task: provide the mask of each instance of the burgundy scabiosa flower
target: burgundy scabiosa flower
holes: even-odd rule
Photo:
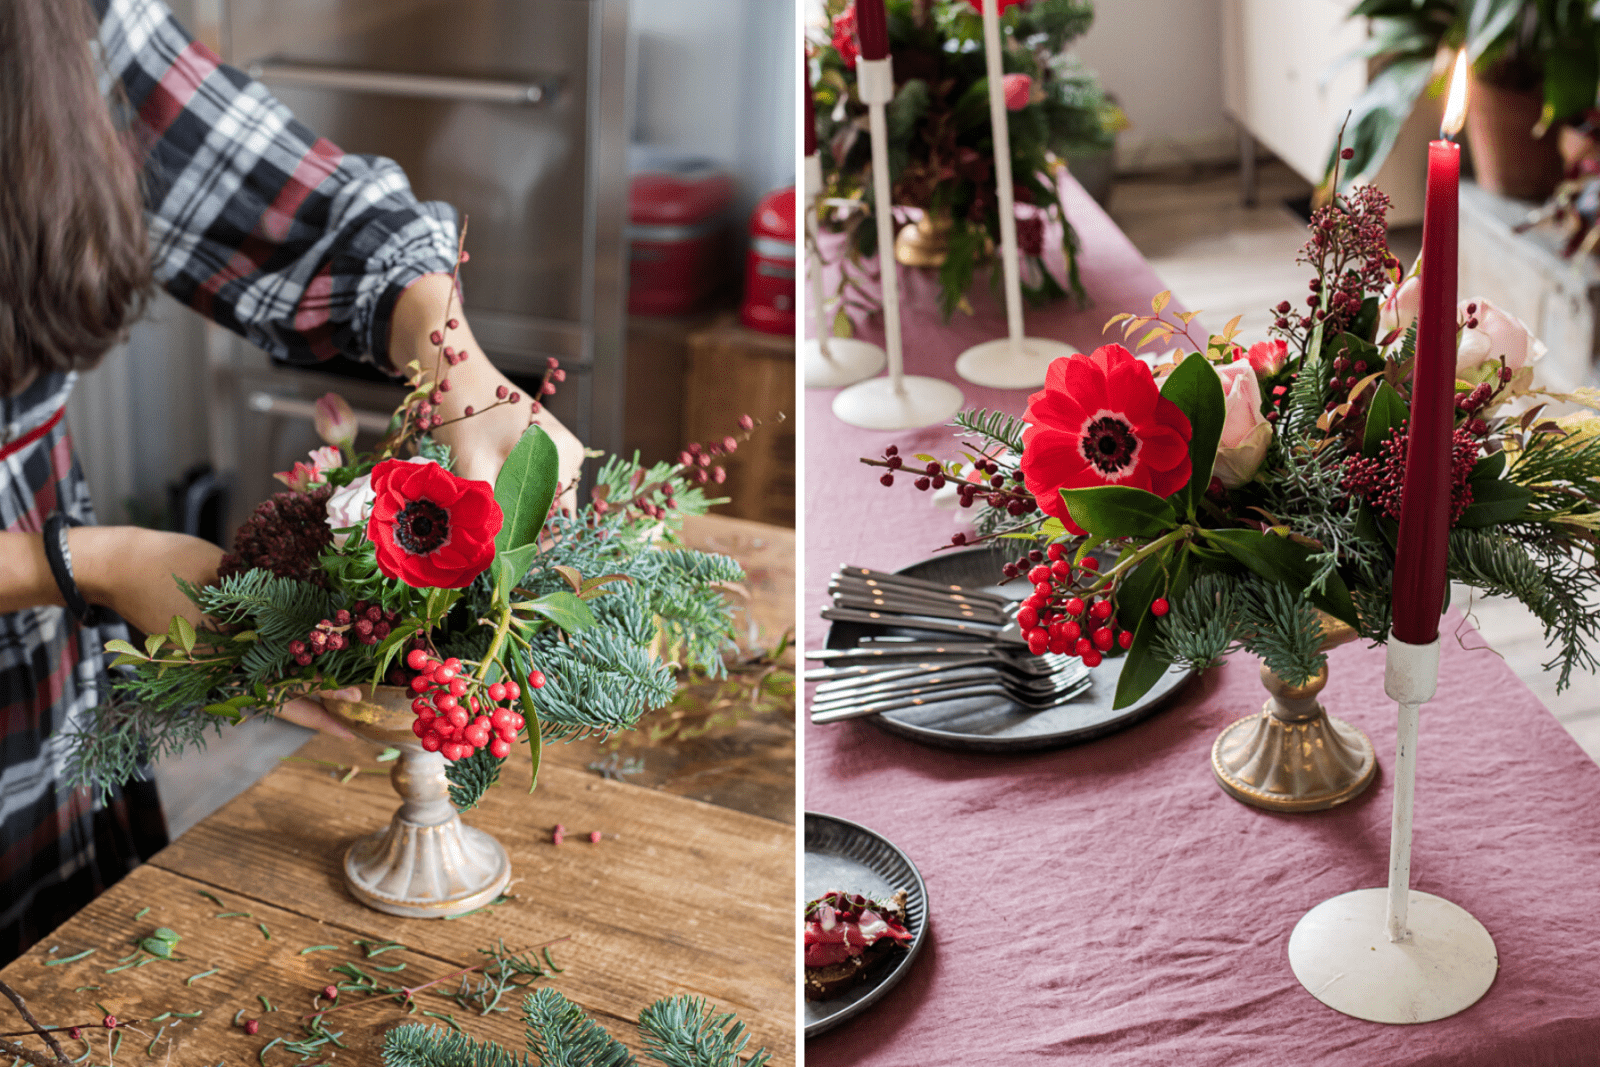
[[[1072,520],[1059,494],[1060,489],[1120,484],[1166,497],[1182,488],[1190,480],[1191,468],[1188,447],[1192,431],[1188,418],[1174,402],[1161,396],[1149,368],[1122,346],[1114,344],[1051,362],[1044,388],[1030,397],[1025,416],[1024,449],[1020,464],[1026,486],[1043,511],[1058,518],[1074,533],[1084,533]]]
[[[219,579],[260,567],[280,576],[326,585],[327,579],[318,562],[322,552],[331,542],[332,536],[325,520],[326,502],[332,488],[325,486],[309,492],[280,492],[258,505],[251,516],[236,532],[232,552],[224,555],[219,567]]]

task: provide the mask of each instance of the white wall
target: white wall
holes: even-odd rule
[[[744,215],[765,192],[795,183],[795,110],[799,55],[795,40],[795,0],[634,0],[630,14],[636,57],[634,142],[648,147],[708,157],[727,168],[738,177],[738,208]]]
[[[1118,167],[1122,170],[1147,170],[1184,162],[1237,158],[1237,133],[1223,113],[1221,19],[1221,0],[1098,0],[1093,27],[1073,48],[1086,64],[1097,71],[1107,89],[1116,96],[1133,124],[1119,139]]]

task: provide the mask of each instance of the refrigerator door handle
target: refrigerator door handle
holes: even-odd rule
[[[529,106],[550,106],[558,95],[556,81],[523,82],[477,78],[395,73],[268,60],[249,65],[248,72],[255,79],[287,87],[335,90],[467,102]]]
[[[278,417],[316,421],[316,408],[314,402],[292,397],[284,397],[262,390],[250,392],[246,402],[251,411]],[[392,415],[357,409],[353,413],[359,429],[383,433],[387,432]]]

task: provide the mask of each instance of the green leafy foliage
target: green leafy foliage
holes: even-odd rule
[[[1178,518],[1170,503],[1146,491],[1132,487],[1107,485],[1075,489],[1061,489],[1060,496],[1074,522],[1091,535],[1108,538],[1154,537],[1177,525]]]
[[[636,1062],[630,1052],[563,995],[551,989],[542,989],[524,998],[524,1016],[529,1050],[542,1067],[629,1067]]]
[[[1189,484],[1177,495],[1179,508],[1192,516],[1203,498],[1210,481],[1225,418],[1225,400],[1220,378],[1211,363],[1201,353],[1190,353],[1169,376],[1161,389],[1162,397],[1175,403],[1189,419],[1191,427],[1190,452],[1192,470]]]
[[[638,1022],[652,1057],[668,1067],[762,1067],[771,1059],[764,1050],[756,1052],[747,1060],[740,1055],[750,1039],[744,1025],[733,1012],[717,1013],[701,998],[680,995],[654,1003],[640,1014]]]
[[[559,457],[555,444],[542,428],[532,424],[523,434],[508,456],[496,479],[494,490],[495,498],[502,512],[503,522],[495,540],[496,549],[501,553],[535,544],[549,512],[559,478]]]

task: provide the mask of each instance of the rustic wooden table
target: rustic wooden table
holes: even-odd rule
[[[529,797],[527,757],[512,758],[501,783],[466,820],[494,834],[513,858],[511,901],[452,921],[399,919],[365,909],[342,886],[342,853],[350,841],[387,823],[398,802],[385,775],[346,775],[331,765],[378,770],[373,746],[321,736],[169,846],[0,973],[47,1026],[89,1022],[109,1010],[122,1019],[151,1019],[165,1012],[204,1013],[126,1032],[114,1062],[201,1065],[252,1063],[273,1038],[303,1039],[302,1020],[338,963],[406,965],[405,970],[374,976],[410,987],[484,960],[477,952],[499,941],[516,950],[548,943],[561,972],[539,982],[567,995],[637,1053],[643,1048],[635,1024],[639,1011],[661,997],[689,993],[738,1013],[778,1065],[795,1062],[793,729],[792,700],[786,731],[779,715],[753,717],[665,752],[644,751],[645,772],[614,781],[585,769],[595,754],[581,745],[548,745],[536,792]],[[793,532],[716,520],[689,539],[722,538],[729,552],[751,562],[754,610],[778,622],[793,615],[764,602],[763,585],[793,596]],[[326,1016],[349,1050],[326,1047],[329,1063],[378,1064],[383,1033],[401,1021],[446,1024],[377,998]],[[436,994],[455,981],[418,995],[422,1009],[450,1015],[470,1035],[521,1050],[520,995],[506,998],[512,1011],[480,1016]],[[176,960],[105,973],[162,925],[180,934]],[[366,961],[358,939],[397,940],[408,947]],[[106,1034],[86,1031],[95,1049],[85,1064],[108,1064]],[[265,1052],[265,1067],[302,1062],[280,1044]],[[239,1009],[261,1022],[255,1037],[231,1023]],[[0,1004],[4,1031],[25,1029],[8,1006]],[[731,760],[755,785],[721,772]],[[554,846],[550,829],[564,824],[567,842]],[[63,1041],[70,1058],[86,1052],[82,1042]],[[95,954],[74,962],[50,964],[88,949]],[[684,795],[709,792],[715,804]]]

